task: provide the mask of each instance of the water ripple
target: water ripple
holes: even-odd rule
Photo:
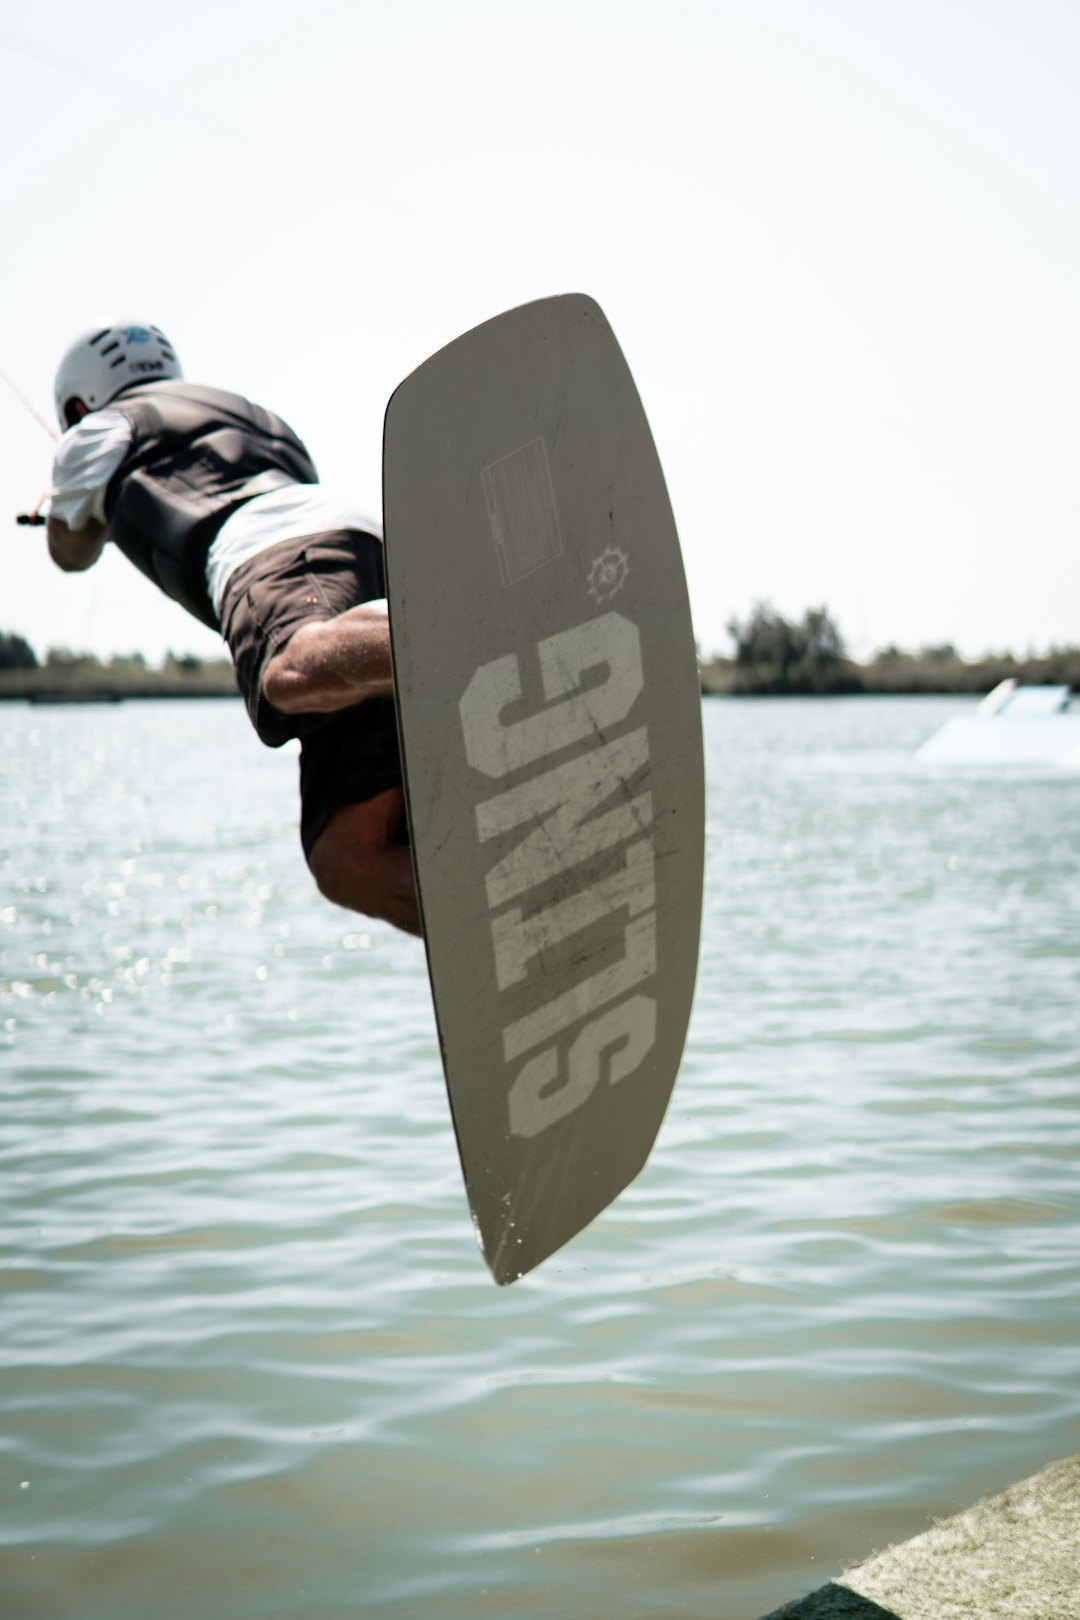
[[[442,1083],[422,955],[414,943],[320,903],[302,868],[294,826],[295,759],[254,748],[235,705],[169,705],[166,749],[159,705],[0,713],[1,903],[0,1588],[12,1614],[87,1620],[189,1620],[194,1613],[315,1619],[696,1615],[751,1620],[840,1566],[1080,1447],[1077,974],[1080,963],[1080,782],[1051,775],[954,778],[919,767],[914,748],[955,705],[931,701],[709,704],[710,845],[701,974],[683,1073],[649,1167],[575,1244],[508,1292],[490,1286],[472,1236]]]

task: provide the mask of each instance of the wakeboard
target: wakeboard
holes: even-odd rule
[[[543,299],[501,314],[441,349],[400,384],[387,407],[384,438],[384,516],[387,589],[407,807],[434,1008],[466,1189],[482,1251],[498,1284],[508,1283],[542,1262],[599,1214],[643,1168],[658,1131],[679,1069],[690,1015],[699,945],[704,863],[704,781],[699,674],[676,525],[649,426],[626,361],[600,307],[586,295]]]

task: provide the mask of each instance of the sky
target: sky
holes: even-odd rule
[[[377,510],[383,411],[397,383],[445,342],[502,310],[555,292],[586,291],[603,306],[631,366],[657,442],[678,523],[698,641],[705,653],[729,650],[728,623],[764,599],[790,618],[826,604],[855,654],[952,641],[964,654],[1080,643],[1080,407],[1080,10],[1069,0],[570,0],[427,0],[189,1],[182,7],[151,7],[128,0],[44,0],[1,23],[0,370],[50,420],[55,364],[73,336],[98,320],[152,321],[170,334],[190,379],[239,391],[282,413],[310,445],[324,482]],[[49,563],[42,534],[6,521],[0,629],[23,634],[37,650],[216,654],[221,643],[110,551],[85,575],[62,575]],[[25,511],[47,487],[52,451],[47,434],[15,394],[0,382],[0,511]]]

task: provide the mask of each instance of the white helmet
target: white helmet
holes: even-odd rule
[[[58,419],[63,430],[70,427],[76,419],[68,414],[72,401],[79,399],[91,410],[104,406],[126,388],[137,382],[182,378],[182,370],[171,344],[158,327],[144,324],[117,322],[93,326],[78,337],[67,350],[58,369],[55,385],[55,400]]]

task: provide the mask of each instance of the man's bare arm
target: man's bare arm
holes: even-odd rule
[[[99,558],[108,539],[108,527],[92,517],[88,519],[85,527],[77,531],[71,530],[64,521],[50,514],[47,520],[47,539],[49,552],[55,564],[64,571],[82,571],[92,566]]]
[[[262,678],[262,693],[268,702],[282,713],[335,712],[373,696],[392,695],[394,689],[391,650],[386,602],[362,603],[331,619],[303,623],[281,650],[268,660]]]

